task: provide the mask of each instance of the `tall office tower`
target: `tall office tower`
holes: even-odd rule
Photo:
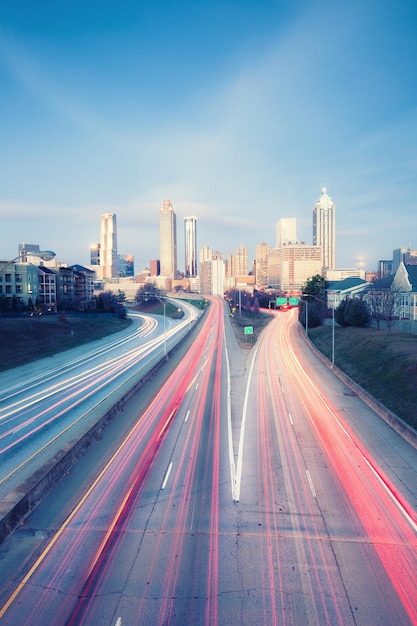
[[[134,256],[131,254],[123,254],[118,256],[118,277],[134,277]]]
[[[268,286],[269,282],[269,275],[268,266],[269,252],[270,246],[264,242],[256,246],[256,273],[255,282],[257,287],[264,287]]]
[[[225,275],[228,279],[229,278],[233,276],[233,256],[231,252],[227,252],[227,258],[225,262]]]
[[[295,243],[297,239],[296,236],[296,218],[282,218],[277,222],[276,229],[276,247],[279,248],[290,243]]]
[[[391,260],[379,260],[378,263],[378,278],[384,278],[388,276],[393,273],[392,268],[393,270],[393,261]]]
[[[195,277],[198,275],[197,264],[197,218],[194,216],[184,218],[185,240],[185,277]]]
[[[225,264],[221,257],[214,255],[210,258],[202,262],[200,268],[201,292],[204,294],[214,295],[223,297],[224,293]]]
[[[101,215],[100,259],[100,278],[109,279],[118,277],[118,266],[117,243],[117,225],[116,214],[112,213],[107,213]]]
[[[275,288],[280,288],[280,274],[281,252],[281,248],[270,248],[268,252],[268,285]]]
[[[234,255],[233,272],[234,277],[242,276],[246,276],[248,273],[248,249],[241,244],[236,250]]]
[[[319,199],[316,203],[313,210],[313,245],[321,247],[322,252],[322,272],[328,270],[332,270],[336,269],[336,206],[328,195],[325,186]]]
[[[401,262],[405,264],[407,264],[410,251],[410,249],[408,248],[403,247],[401,248],[395,249],[394,248],[393,253],[392,272],[395,274],[399,267]]]
[[[319,274],[322,267],[322,250],[317,246],[313,246],[301,244],[288,244],[280,248],[279,273],[279,288],[291,295],[295,294],[299,290],[300,290],[309,277]]]
[[[159,259],[154,259],[150,260],[150,275],[153,276],[159,276],[160,274],[160,263]]]
[[[90,265],[99,266],[100,264],[100,245],[101,244],[97,243],[96,244],[92,244],[90,247]]]
[[[175,279],[177,272],[177,246],[176,223],[176,216],[172,207],[172,203],[168,200],[164,200],[163,204],[160,210],[160,270],[161,276],[170,279]]]
[[[199,255],[199,259],[200,265],[201,267],[201,264],[212,259],[213,253],[212,249],[207,245],[209,244],[205,244],[200,250]]]

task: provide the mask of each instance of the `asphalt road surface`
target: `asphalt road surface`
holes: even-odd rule
[[[152,369],[155,365],[189,329],[196,319],[198,310],[185,303],[181,303],[186,315],[181,320],[131,313],[132,325],[128,330],[93,343],[1,374],[0,382],[0,514],[5,511],[13,498],[18,501],[23,483],[73,441],[80,439],[105,412]]]
[[[131,402],[119,424],[111,424],[101,443],[88,453],[21,527],[0,546],[0,624],[177,625],[274,625],[289,624],[389,626],[417,624],[416,590],[417,570],[417,452],[356,397],[315,358],[301,338],[294,314],[277,312],[253,349],[242,349],[237,344],[221,301],[214,298],[197,335],[176,368],[166,378],[161,375],[148,386],[149,399],[140,394]]]

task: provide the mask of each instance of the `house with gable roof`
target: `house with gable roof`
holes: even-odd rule
[[[358,277],[349,277],[342,280],[334,281],[326,281],[327,304],[329,308],[334,308],[336,309],[343,300],[361,296],[365,293],[370,283]]]
[[[400,319],[417,320],[417,265],[411,265],[401,262],[393,279],[390,288],[398,294],[395,303],[395,315]]]

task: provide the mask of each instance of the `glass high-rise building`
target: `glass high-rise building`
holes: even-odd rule
[[[336,206],[332,201],[324,186],[320,197],[313,208],[313,245],[320,247],[322,252],[322,272],[328,270],[332,270],[336,269]]]
[[[100,256],[100,278],[109,279],[118,277],[118,266],[117,243],[117,225],[116,214],[112,213],[106,213],[101,216]]]
[[[169,200],[164,200],[163,204],[160,210],[160,275],[170,279],[175,279],[177,274],[177,245],[176,222],[176,216],[171,203]]]
[[[90,265],[99,266],[100,264],[100,243],[95,243],[97,244],[92,244],[90,247]]]
[[[195,277],[198,275],[197,262],[197,218],[194,216],[184,218],[185,249],[185,277]]]
[[[276,247],[279,248],[290,243],[295,243],[297,239],[296,232],[296,218],[282,218],[277,222],[276,229]]]
[[[268,286],[269,282],[269,271],[268,266],[269,256],[269,252],[270,246],[264,242],[256,246],[256,273],[255,282],[257,287],[264,287]]]

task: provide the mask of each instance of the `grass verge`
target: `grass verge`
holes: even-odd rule
[[[237,339],[241,347],[246,348],[251,348],[256,342],[260,333],[273,318],[270,314],[260,312],[256,314],[252,313],[242,312],[241,316],[237,314],[230,318]],[[245,328],[253,330],[245,333]]]
[[[32,362],[101,338],[122,330],[130,325],[131,321],[113,317],[94,315],[78,316],[41,316],[18,319],[0,318],[0,372]]]
[[[335,326],[335,365],[363,388],[411,426],[417,430],[417,336],[405,333],[383,331],[370,328],[356,328]],[[310,329],[309,337],[320,352],[330,359],[332,352],[332,326],[322,326],[317,328]]]

